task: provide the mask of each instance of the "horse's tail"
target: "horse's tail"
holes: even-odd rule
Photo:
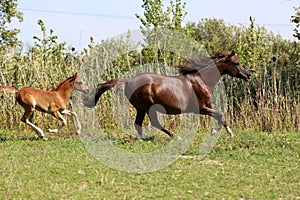
[[[8,86],[0,86],[0,91],[6,91],[11,93],[15,93],[19,92],[19,90],[15,88]]]
[[[99,99],[103,93],[110,89],[114,86],[119,83],[123,83],[126,82],[126,79],[120,78],[115,78],[117,79],[112,79],[104,83],[98,85],[96,89],[88,94],[89,95],[85,95],[83,99],[83,103],[86,107],[93,108],[96,104]]]

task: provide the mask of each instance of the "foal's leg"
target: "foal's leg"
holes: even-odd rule
[[[66,120],[59,111],[56,111],[50,114],[54,115],[53,116],[61,120],[63,123],[59,125],[57,129],[48,129],[48,132],[53,133],[58,133],[58,132],[61,128],[67,124]]]
[[[34,119],[33,121],[34,113],[33,111],[29,118],[29,120],[33,125],[34,123]]]
[[[153,109],[150,109],[148,113],[149,119],[150,117],[151,125],[154,127],[164,132],[170,136],[171,138],[174,134],[173,132],[162,127],[162,126],[159,122],[157,118],[157,111]]]
[[[78,117],[76,113],[66,109],[64,110],[60,113],[59,111],[54,112],[52,115],[53,115],[57,118],[61,120],[63,123],[59,125],[57,129],[48,129],[48,132],[55,133],[57,133],[61,128],[67,124],[66,120],[65,119],[62,115],[66,114],[67,115],[71,115],[69,116],[73,115],[75,120],[75,125],[77,130],[76,133],[79,134],[81,133],[81,125],[78,119]]]
[[[40,139],[41,138],[45,140],[47,139],[44,134],[42,130],[38,127],[32,123],[32,118],[34,110],[33,108],[28,108],[30,109],[25,109],[25,112],[22,118],[21,117],[21,121],[28,125],[36,132]]]
[[[137,112],[135,120],[134,126],[137,132],[139,137],[142,138],[144,138],[142,131],[142,124],[146,113],[145,112],[145,111],[138,109],[137,110],[136,108]]]
[[[81,133],[81,125],[78,119],[78,117],[76,113],[72,111],[66,109],[64,110],[60,113],[64,114],[72,116],[71,115],[74,117],[75,121],[75,125],[77,130],[76,133],[79,134]]]
[[[232,139],[234,136],[234,135],[230,128],[223,119],[223,117],[222,113],[213,109],[206,107],[200,109],[200,114],[203,114],[208,115],[212,117],[218,121],[218,127],[214,129],[212,129],[212,134],[216,134],[215,133],[216,130],[220,130],[222,126],[224,126],[227,132],[230,136]]]

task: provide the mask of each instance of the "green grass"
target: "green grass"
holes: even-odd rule
[[[75,135],[64,138],[55,137],[47,141],[36,140],[31,132],[25,132],[22,138],[21,133],[6,131],[0,131],[0,199],[223,199],[300,199],[300,193],[300,139],[299,133],[267,133],[251,131],[235,131],[237,137],[231,140],[223,131],[217,144],[211,153],[203,159],[199,159],[198,155],[201,138],[197,138],[185,154],[185,157],[177,160],[172,164],[158,171],[144,174],[133,174],[115,170],[107,167],[95,159],[88,153],[79,139]],[[127,142],[123,145],[132,145],[132,149],[143,146],[153,148],[164,142],[157,139],[151,141],[136,141],[129,143]]]

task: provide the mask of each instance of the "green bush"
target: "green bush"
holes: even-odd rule
[[[282,37],[269,32],[263,27],[256,25],[254,19],[250,18],[251,22],[250,26],[239,26],[227,25],[223,20],[211,19],[203,19],[196,23],[190,23],[177,30],[195,40],[211,54],[221,51],[225,53],[235,50],[240,61],[248,70],[252,71],[252,77],[249,82],[237,81],[227,76],[223,77],[228,99],[227,118],[232,126],[242,129],[257,129],[265,131],[281,130],[286,131],[300,131],[300,107],[299,103],[300,95],[300,65],[300,47],[298,43],[283,39]],[[19,88],[28,85],[42,89],[48,89],[55,88],[59,81],[69,76],[75,71],[79,71],[84,80],[93,88],[99,83],[112,78],[121,77],[129,71],[144,65],[161,66],[161,73],[174,70],[174,66],[183,61],[175,52],[165,52],[161,49],[144,48],[140,50],[135,49],[138,44],[134,44],[129,41],[130,32],[126,38],[103,40],[100,44],[95,44],[92,38],[89,46],[80,54],[75,53],[74,49],[68,49],[65,43],[59,43],[53,29],[47,34],[44,22],[38,21],[43,34],[42,38],[34,37],[36,43],[24,54],[19,49],[1,50],[0,55],[0,85],[7,85]],[[2,93],[0,100],[2,105],[0,119],[2,129],[24,129],[24,125],[20,121],[23,112],[20,106],[16,105],[14,98],[11,94]],[[111,104],[113,95],[109,92],[101,98],[98,108],[99,122],[103,127],[116,128],[112,118]],[[56,125],[58,121],[50,119],[53,117],[42,114],[35,115],[37,124],[43,128]],[[73,124],[63,130],[71,131]],[[204,125],[208,124],[205,120]]]

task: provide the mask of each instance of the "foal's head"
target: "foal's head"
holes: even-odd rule
[[[87,94],[89,91],[88,86],[84,84],[80,77],[76,74],[78,73],[75,73],[73,76],[75,82],[74,83],[73,89]]]
[[[219,55],[220,60],[216,60],[216,65],[218,66],[219,70],[223,72],[223,74],[227,74],[234,77],[240,78],[246,81],[249,79],[250,79],[251,73],[246,70],[242,67],[241,63],[235,58],[235,52],[233,51],[228,55]]]
[[[84,85],[81,79],[76,72],[76,73],[64,80],[60,82],[56,90],[64,90],[64,91],[68,89],[76,90],[84,93],[88,93],[89,91],[88,86]]]

